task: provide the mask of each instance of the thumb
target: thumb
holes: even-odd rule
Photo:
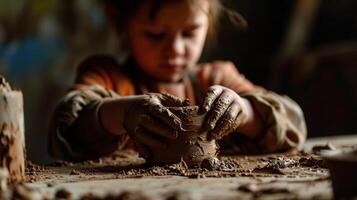
[[[189,101],[188,99],[184,100],[181,99],[175,96],[168,94],[162,94],[161,98],[161,102],[163,106],[170,107],[174,107],[189,106]]]

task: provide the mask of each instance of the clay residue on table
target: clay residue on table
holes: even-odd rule
[[[215,178],[234,177],[248,178],[252,181],[248,183],[237,184],[236,189],[237,193],[243,195],[249,195],[253,198],[263,198],[269,196],[280,195],[280,197],[292,198],[299,197],[296,187],[288,187],[294,184],[311,184],[324,183],[328,184],[329,175],[327,170],[322,163],[321,156],[307,152],[296,152],[277,154],[250,156],[221,156],[217,158],[208,159],[201,163],[201,167],[191,168],[183,161],[173,164],[161,166],[146,166],[144,160],[138,157],[138,153],[132,150],[125,150],[101,159],[79,163],[61,162],[57,162],[51,165],[43,166],[39,166],[29,162],[26,169],[27,177],[32,177],[30,180],[40,183],[45,183],[49,187],[60,186],[63,183],[71,183],[96,180],[123,179],[168,178],[174,178],[178,176],[190,179],[201,179],[199,181],[211,177]],[[99,196],[91,191],[81,194],[79,199],[87,200],[96,199],[123,199],[130,197],[141,199],[157,199],[157,196],[153,197],[146,193],[144,189],[123,191],[115,195],[109,194]],[[178,191],[168,191],[161,194],[158,199],[185,199],[188,195],[193,200],[189,194]],[[60,187],[56,187],[54,195],[63,197],[72,196],[70,191]]]
[[[273,181],[279,179],[287,182],[306,184],[312,184],[323,181],[328,181],[328,174],[327,169],[322,168],[318,165],[308,166],[302,161],[313,158],[318,160],[319,156],[298,152],[287,154],[277,154],[257,156],[222,156],[217,159],[212,159],[204,161],[201,167],[195,168],[191,168],[183,161],[174,164],[161,166],[147,166],[135,151],[129,150],[123,152],[119,152],[111,156],[97,160],[79,163],[59,162],[49,166],[39,166],[28,162],[26,170],[27,177],[31,177],[30,181],[34,181],[39,183],[43,183],[50,187],[58,186],[62,183],[70,183],[99,180],[121,179],[164,178],[185,177],[189,179],[205,179],[211,177],[215,178],[232,177],[249,177],[257,185],[237,185],[237,191],[257,197],[266,195],[281,194],[291,196],[296,194],[293,189],[285,187],[286,184],[279,184]],[[114,199],[119,199],[125,196],[138,195],[144,199],[150,199],[150,197],[144,190],[123,192],[116,195]],[[114,198],[112,194],[99,197],[94,193],[89,192],[82,195],[80,199],[104,199],[108,197]],[[172,191],[171,196],[167,193],[161,199],[173,198],[173,199],[185,196],[184,194]],[[65,191],[58,191],[59,195],[70,195]],[[256,170],[264,168],[273,169],[272,171]],[[264,182],[270,177],[271,183]],[[280,173],[275,173],[274,169],[282,172]]]
[[[285,173],[281,170],[283,169],[297,166],[297,164],[299,163],[292,159],[280,157],[279,157],[275,159],[268,160],[267,163],[262,166],[260,166],[256,167],[253,171],[255,173],[261,173],[276,174],[280,174],[284,175]]]
[[[41,180],[43,180],[45,177],[46,170],[44,166],[39,165],[35,164],[28,160],[27,160],[25,164],[26,168],[25,171],[26,176],[25,180],[28,182],[35,182]]]
[[[277,154],[266,156],[225,156],[206,160],[202,163],[201,167],[191,168],[183,161],[179,162],[175,164],[159,166],[150,166],[146,165],[143,159],[139,158],[135,151],[129,150],[124,152],[108,157],[94,161],[89,161],[80,163],[58,162],[54,164],[46,166],[37,166],[33,164],[28,164],[26,171],[27,180],[30,182],[41,182],[52,181],[53,174],[63,174],[69,176],[62,179],[60,178],[56,179],[55,184],[63,182],[72,182],[90,180],[94,180],[124,178],[164,177],[171,176],[182,176],[190,178],[219,177],[237,177],[241,176],[260,177],[274,177],[278,176],[285,177],[317,177],[326,176],[327,170],[319,165],[307,165],[304,160],[312,159],[311,155],[307,155],[303,153],[285,154]]]

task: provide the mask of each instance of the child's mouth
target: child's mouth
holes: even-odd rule
[[[172,72],[176,72],[181,71],[184,65],[184,63],[183,59],[170,59],[168,60],[163,62],[163,67],[169,71]]]
[[[165,63],[164,65],[163,63],[163,67],[169,71],[172,72],[177,72],[181,69],[181,65],[169,63]]]

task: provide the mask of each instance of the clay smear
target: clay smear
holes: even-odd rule
[[[199,113],[199,106],[188,106],[186,107],[170,107],[170,112],[171,111],[181,119],[183,128],[187,131],[179,132],[178,134],[178,138],[175,140],[169,142],[166,147],[151,146],[150,149],[153,155],[151,159],[146,162],[156,165],[170,164],[177,163],[183,161],[190,167],[193,166],[199,166],[203,160],[211,158],[216,156],[218,148],[215,140],[208,140],[208,132],[202,127],[203,121],[204,123],[205,114]]]
[[[0,168],[3,170],[8,171],[9,182],[13,183],[17,183],[23,181],[25,177],[25,151],[24,128],[23,99],[21,91],[16,91],[12,90],[10,86],[3,77],[0,77],[0,160],[1,158]]]

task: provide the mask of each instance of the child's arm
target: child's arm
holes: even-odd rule
[[[222,138],[221,142],[242,146],[250,146],[251,148],[239,148],[244,151],[249,153],[252,149],[256,152],[271,152],[285,150],[293,148],[298,148],[305,140],[307,132],[303,113],[298,105],[288,97],[279,95],[260,87],[254,85],[238,72],[235,66],[229,62],[217,62],[206,64],[199,67],[197,74],[198,79],[201,84],[206,90],[205,104],[208,104],[209,110],[217,113],[222,111],[213,111],[215,110],[226,109],[228,112],[218,116],[214,114],[210,115],[208,122],[213,122],[212,133],[217,135],[218,138],[227,135]],[[221,124],[229,124],[233,124],[231,129],[226,128],[222,128]],[[235,109],[236,118],[226,114]],[[226,102],[229,106],[217,106],[219,101]],[[231,107],[233,100],[238,109]],[[221,99],[225,96],[229,96],[228,100]]]
[[[116,94],[98,85],[91,85],[85,86],[81,85],[81,89],[74,89],[67,93],[57,106],[55,110],[51,124],[48,138],[49,140],[48,148],[49,152],[54,158],[64,160],[77,161],[89,159],[93,159],[111,152],[118,148],[121,144],[125,144],[127,139],[125,136],[115,135],[112,134],[103,129],[101,124],[98,120],[99,109],[104,99],[115,99],[120,97]]]

